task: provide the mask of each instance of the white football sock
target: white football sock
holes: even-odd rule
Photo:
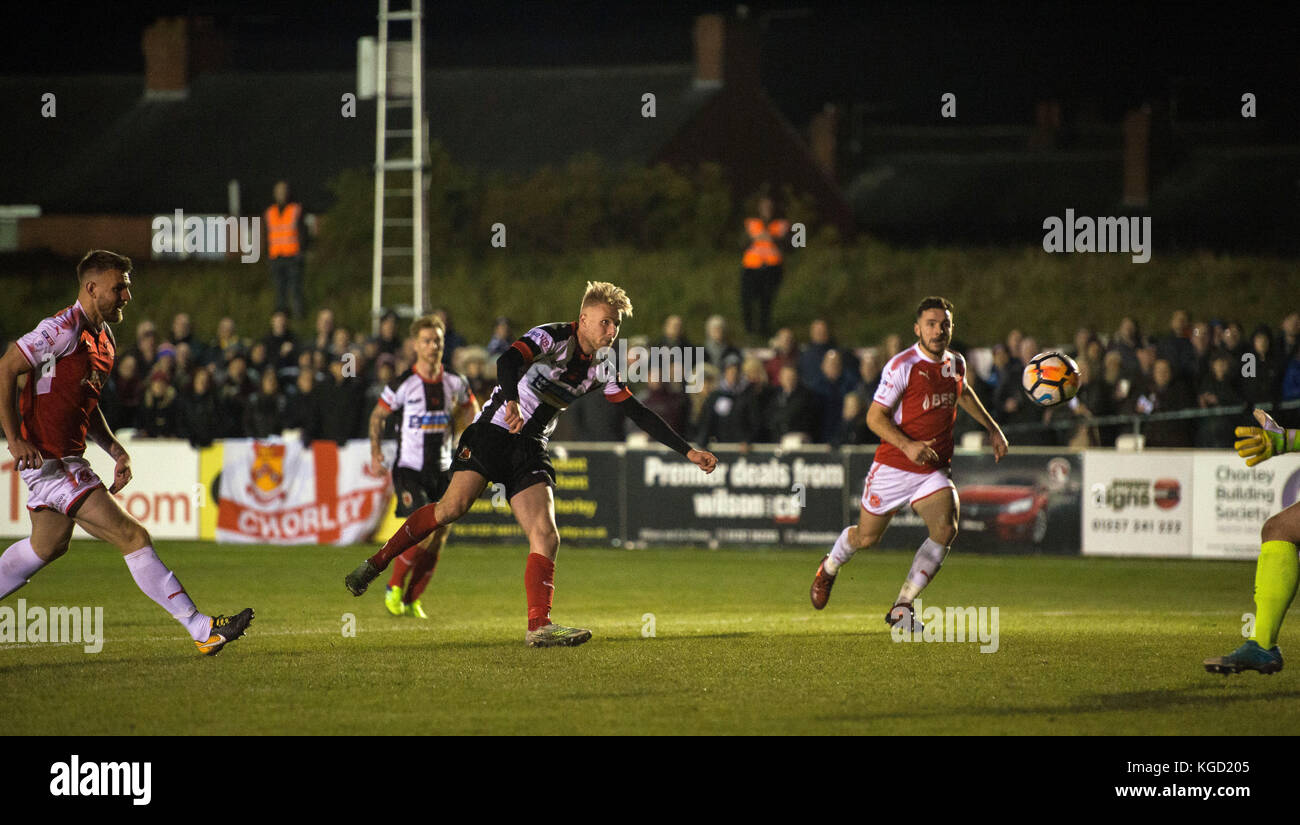
[[[827,575],[833,576],[837,575],[840,566],[848,562],[857,550],[849,544],[848,537],[850,527],[846,527],[837,539],[829,555],[823,562],[823,569]]]
[[[158,557],[151,545],[146,546],[123,557],[139,588],[184,626],[194,640],[205,641],[210,637],[211,617],[199,612],[173,572]]]
[[[901,603],[913,601],[938,573],[949,549],[927,537],[917,551],[906,581],[900,591],[897,602]]]
[[[46,564],[35,552],[28,537],[12,544],[0,556],[0,600],[5,598],[25,585],[32,576]]]

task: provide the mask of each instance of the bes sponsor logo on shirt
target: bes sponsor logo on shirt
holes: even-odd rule
[[[418,414],[412,414],[407,417],[407,428],[428,432],[442,432],[446,430],[449,422],[449,418],[446,412],[440,411]]]
[[[943,407],[950,408],[955,407],[956,403],[956,393],[938,393],[926,394],[923,398],[922,406],[924,410]]]

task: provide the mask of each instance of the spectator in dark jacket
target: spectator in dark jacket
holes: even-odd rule
[[[769,442],[773,440],[767,428],[767,410],[775,389],[768,384],[766,371],[762,362],[756,356],[744,359],[741,367],[742,379],[742,390],[738,400],[744,408],[744,417],[751,422],[752,429],[751,442]]]
[[[244,411],[244,432],[247,437],[264,438],[280,435],[284,429],[285,399],[279,389],[279,382],[274,371],[267,369],[262,375],[258,392],[249,398]]]
[[[1170,412],[1190,409],[1196,407],[1196,399],[1191,390],[1182,379],[1175,374],[1173,367],[1167,359],[1158,358],[1153,367],[1150,412]],[[1143,426],[1147,447],[1190,447],[1193,443],[1194,424],[1191,419],[1147,421]]]
[[[1192,327],[1189,322],[1187,311],[1177,310],[1172,313],[1170,321],[1170,332],[1157,342],[1157,357],[1168,361],[1175,377],[1188,381],[1198,380],[1197,351],[1191,340]]]
[[[1118,376],[1122,363],[1120,355],[1116,354],[1111,357],[1111,366],[1108,372],[1104,364],[1087,358],[1078,362],[1080,373],[1080,386],[1076,396],[1076,403],[1072,404],[1073,412],[1082,419],[1081,425],[1088,429],[1088,438],[1084,446],[1113,446],[1118,432],[1113,424],[1102,427],[1093,427],[1087,420],[1114,415],[1116,411],[1115,388],[1107,379],[1109,372]]]
[[[220,411],[219,438],[235,438],[244,437],[244,412],[249,398],[257,389],[248,369],[246,357],[235,355],[226,366],[224,378],[216,391],[217,404]]]
[[[817,434],[819,417],[815,398],[810,391],[799,382],[798,369],[790,364],[781,369],[779,376],[779,386],[769,402],[767,414],[768,418],[767,430],[773,441],[779,441],[786,435],[792,433],[803,433],[809,442],[815,441]]]
[[[402,341],[398,328],[398,316],[396,312],[388,309],[381,318],[378,336],[371,340],[375,343],[380,354],[387,354],[395,356],[399,353],[402,347]]]
[[[819,441],[823,443],[831,443],[838,435],[842,419],[843,403],[844,397],[855,390],[857,385],[856,378],[845,371],[842,357],[838,350],[830,349],[824,355],[820,373],[811,388],[819,403],[821,418]]]
[[[1198,421],[1195,446],[1223,448],[1231,446],[1235,439],[1234,433],[1245,398],[1235,385],[1231,371],[1232,357],[1228,351],[1218,350],[1212,357],[1210,363],[1211,374],[1202,381],[1197,399],[1200,408],[1226,407],[1238,407],[1238,413],[1234,415],[1225,415],[1203,418]]]
[[[1251,347],[1246,354],[1252,357],[1244,361],[1238,359],[1237,364],[1242,372],[1241,385],[1245,400],[1253,406],[1265,403],[1276,403],[1280,396],[1282,378],[1285,365],[1274,349],[1274,338],[1271,331],[1267,325],[1260,325],[1253,332],[1251,338]]]
[[[295,379],[293,387],[286,396],[286,407],[283,421],[285,429],[300,429],[302,444],[307,445],[314,441],[324,439],[324,412],[327,402],[325,396],[326,389],[322,383],[317,383],[315,372],[310,369],[302,369]]]
[[[180,407],[178,393],[169,383],[165,372],[158,370],[151,374],[149,384],[143,395],[137,414],[137,434],[141,437],[174,438],[179,436]]]
[[[831,337],[828,323],[823,319],[818,318],[811,321],[809,329],[809,342],[802,347],[798,359],[798,369],[801,382],[807,387],[811,388],[821,374],[822,363],[826,353],[834,348],[834,342]]]
[[[188,440],[195,448],[210,446],[214,440],[222,435],[222,410],[212,386],[212,375],[207,369],[201,368],[195,373],[191,390],[183,395],[181,404],[180,435]]]
[[[277,310],[271,315],[269,333],[261,340],[265,347],[266,360],[278,370],[291,368],[295,366],[297,358],[297,340],[288,326],[288,316],[284,310]]]
[[[365,437],[363,417],[363,409],[365,401],[365,389],[360,379],[345,374],[343,361],[335,359],[329,363],[329,376],[319,389],[322,403],[321,416],[321,438],[343,444],[349,439]]]
[[[1137,351],[1141,344],[1142,337],[1136,321],[1130,317],[1125,317],[1121,321],[1110,343],[1108,351],[1114,351],[1120,353],[1122,366],[1122,376],[1132,381],[1137,375],[1141,369],[1137,356]]]
[[[753,417],[754,407],[743,402],[741,396],[744,388],[739,357],[729,359],[724,363],[721,380],[706,401],[704,425],[701,441],[706,444],[716,441],[746,444],[752,443],[758,431],[758,424]]]

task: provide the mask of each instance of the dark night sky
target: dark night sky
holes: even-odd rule
[[[1178,93],[1180,114],[1192,118],[1233,116],[1243,91],[1253,91],[1291,116],[1298,107],[1296,46],[1300,29],[1282,4],[1093,3],[1045,2],[976,3],[898,2],[752,4],[751,16],[766,19],[763,67],[765,86],[798,123],[826,101],[869,101],[881,121],[922,122],[935,118],[937,94],[956,91],[965,123],[1024,121],[1034,101],[1050,95],[1095,102],[1097,115],[1112,120],[1135,101]],[[236,4],[197,0],[83,5],[34,4],[5,12],[8,44],[0,53],[0,73],[141,73],[140,32],[156,16],[186,14],[211,16],[230,42],[228,68],[246,70],[347,70],[354,66],[356,37],[375,32],[377,3],[360,0]],[[428,3],[428,66],[549,65],[679,62],[691,60],[691,20],[702,11],[733,12],[734,4],[667,2],[630,3],[588,2],[523,3],[478,0],[458,3]]]

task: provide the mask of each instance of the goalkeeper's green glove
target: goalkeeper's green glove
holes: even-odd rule
[[[1234,448],[1240,456],[1246,459],[1247,466],[1253,466],[1274,456],[1288,452],[1300,451],[1300,430],[1292,429],[1283,430],[1267,413],[1255,408],[1254,415],[1261,427],[1237,427],[1234,432],[1238,439],[1234,444]]]

